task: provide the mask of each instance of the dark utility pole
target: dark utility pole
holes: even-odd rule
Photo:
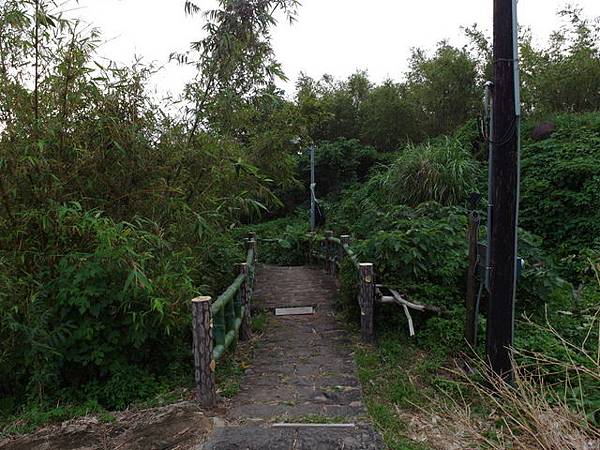
[[[493,218],[489,240],[490,250],[490,294],[487,327],[487,355],[494,372],[508,379],[512,378],[511,356],[510,349],[513,345],[514,303],[515,296],[517,231],[519,188],[519,147],[520,109],[516,9],[516,0],[494,0],[494,29],[493,46],[494,74],[493,101],[493,124],[491,174],[493,182],[492,198]]]

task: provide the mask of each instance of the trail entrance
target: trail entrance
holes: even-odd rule
[[[294,449],[353,449],[378,450],[386,447],[370,424],[363,403],[348,333],[334,314],[333,304],[337,288],[335,279],[317,268],[258,266],[254,297],[256,306],[273,311],[278,308],[313,307],[313,314],[273,316],[255,351],[252,367],[246,371],[241,390],[234,399],[223,423],[216,427],[206,443],[199,448],[206,450],[255,449],[289,450]]]

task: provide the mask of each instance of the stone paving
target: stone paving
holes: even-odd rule
[[[349,337],[334,313],[333,304],[337,289],[335,279],[316,268],[304,267],[276,267],[263,265],[258,268],[254,295],[256,308],[272,311],[279,307],[311,306],[316,309],[313,315],[271,317],[266,331],[255,349],[252,367],[246,371],[240,391],[232,401],[232,405],[223,422],[218,424],[209,438],[198,450],[257,450],[261,449],[286,450],[356,449],[373,450],[386,449],[381,439],[371,426],[362,401],[361,387],[358,381]]]

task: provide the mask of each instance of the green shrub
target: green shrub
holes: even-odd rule
[[[240,238],[245,237],[249,231],[256,232],[259,240],[259,260],[264,263],[280,265],[301,265],[307,262],[308,239],[307,235],[309,231],[308,216],[304,217],[300,214],[288,218],[278,219],[238,229],[237,233]]]
[[[343,187],[356,182],[365,180],[372,166],[380,160],[378,153],[373,147],[361,145],[357,139],[339,139],[331,142],[322,142],[317,146],[315,154],[317,197],[323,197],[331,193],[338,193]],[[310,162],[308,152],[305,152],[299,161],[299,171],[306,187],[310,185]]]
[[[466,241],[463,234],[466,224],[466,216],[462,210],[448,211],[448,217],[441,219],[431,218],[426,213],[420,216],[418,212],[411,217],[394,221],[393,231],[381,231],[373,233],[367,240],[358,243],[355,247],[362,260],[374,261],[383,281],[389,283],[415,283],[429,280],[444,285],[454,285],[466,267]]]
[[[521,226],[543,237],[545,246],[561,256],[577,254],[584,248],[593,247],[597,242],[600,232],[600,166],[600,114],[562,115],[555,117],[556,130],[547,140],[535,141],[525,138],[522,153]]]
[[[30,225],[45,227],[45,251],[32,259],[26,258],[16,265],[22,268],[33,265],[35,275],[31,279],[34,284],[29,286],[12,283],[0,296],[0,307],[5,312],[0,319],[0,335],[5,343],[0,366],[0,377],[7,381],[4,395],[28,396],[38,401],[62,388],[80,386],[105,379],[109,383],[116,376],[141,370],[151,373],[163,369],[161,361],[169,361],[173,356],[170,352],[186,338],[189,319],[187,303],[197,292],[190,276],[191,254],[174,250],[162,237],[144,229],[148,223],[117,223],[95,211],[84,211],[79,204],[69,204],[36,215],[30,214]],[[126,404],[103,395],[96,399],[105,407],[122,407]],[[130,376],[118,382],[124,391],[136,391],[141,395],[145,390],[126,387],[128,380],[135,380],[137,376]],[[7,262],[9,253],[4,253]]]

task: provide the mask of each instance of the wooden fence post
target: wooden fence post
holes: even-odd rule
[[[254,245],[254,262],[258,262],[258,238],[257,234],[253,231],[252,231],[248,233],[248,239],[249,241],[253,241],[257,244]]]
[[[330,240],[333,236],[333,231],[327,230],[329,231],[325,231],[325,258],[326,256],[325,265],[325,271],[330,274],[333,274],[334,272],[332,269],[333,264],[331,260],[333,257],[333,244]]]
[[[314,256],[313,254],[314,250],[314,246],[315,232],[310,232],[308,235],[309,242],[308,249],[308,259],[309,265],[312,265],[314,261]]]
[[[340,238],[340,244],[339,249],[338,258],[340,262],[345,258],[346,254],[344,249],[344,245],[350,245],[351,236],[349,235],[341,235]]]
[[[213,323],[211,313],[211,297],[199,297],[192,300],[193,334],[193,349],[196,387],[197,393],[197,400],[205,407],[213,407],[216,403],[215,362],[213,358]]]
[[[477,288],[476,277],[477,264],[478,242],[478,233],[480,222],[480,216],[474,211],[469,214],[468,235],[468,266],[466,300],[466,311],[465,338],[467,342],[471,347],[475,348],[477,344],[477,296],[476,292]]]
[[[374,310],[375,288],[373,264],[369,263],[359,263],[360,283],[359,302],[361,309],[361,333],[363,341],[367,343],[372,343],[375,341],[374,324]]]
[[[247,263],[241,263],[239,267],[240,274],[245,275],[246,277],[240,289],[241,303],[244,308],[244,312],[242,318],[242,322],[240,326],[240,340],[249,340],[251,337],[251,316],[250,291],[249,287],[250,279],[249,281],[250,273],[249,268]]]
[[[252,249],[253,251],[253,263],[257,264],[258,259],[257,252],[257,241],[253,238],[249,238],[246,245],[248,250]]]

